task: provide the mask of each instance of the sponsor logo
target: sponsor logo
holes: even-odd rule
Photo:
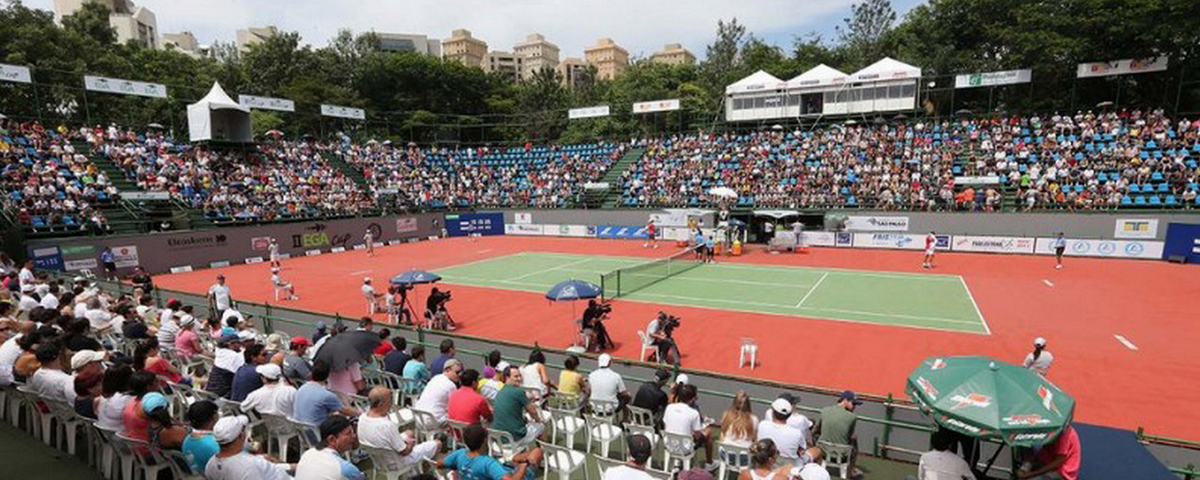
[[[195,235],[191,236],[167,239],[167,246],[172,249],[189,249],[226,246],[227,238],[225,234],[217,234],[215,235]]]
[[[64,245],[60,247],[61,249],[61,254],[64,256],[82,256],[93,255],[95,252],[95,247],[91,245]]]
[[[985,395],[974,393],[964,395],[954,395],[950,397],[951,401],[958,402],[948,410],[952,411],[967,407],[985,408],[990,406],[992,402],[992,398]]]
[[[1071,247],[1072,251],[1079,253],[1085,253],[1089,251],[1091,247],[1090,242],[1078,241],[1073,243]]]
[[[868,217],[866,222],[873,227],[879,227],[883,228],[886,227],[907,229],[908,223],[907,217],[890,218],[882,217]]]
[[[1054,397],[1054,393],[1043,385],[1038,387],[1038,394],[1042,401],[1043,406],[1048,410],[1052,411],[1057,414],[1061,415],[1053,401]]]
[[[396,219],[396,227],[398,233],[405,233],[416,232],[418,229],[418,220],[414,217],[407,217],[403,218]]]
[[[1044,440],[1048,438],[1049,434],[1047,433],[1021,433],[1019,434],[1014,434],[1009,437],[1010,441],[1033,441]]]
[[[1117,247],[1115,243],[1111,242],[1102,242],[1098,248],[1098,252],[1103,255],[1111,255],[1116,251]]]
[[[939,358],[933,361],[931,365],[931,370],[939,370],[945,368],[947,364],[943,359]]]
[[[957,428],[966,432],[980,436],[990,433],[988,430],[977,427],[973,425],[970,425],[957,419],[943,415],[942,419],[945,424],[951,427]]]
[[[936,401],[938,397],[940,392],[926,379],[922,376],[917,377],[917,384],[921,389],[931,400]]]
[[[1050,420],[1042,417],[1041,415],[1035,414],[1027,414],[1023,415],[1015,415],[1002,418],[1003,422],[1008,425],[1019,426],[1032,426],[1049,424]]]
[[[880,234],[874,234],[872,237],[872,242],[878,244],[889,244],[901,248],[912,243],[913,239],[906,235]]]
[[[257,251],[264,251],[269,249],[270,241],[270,237],[255,237],[251,239],[252,250]]]

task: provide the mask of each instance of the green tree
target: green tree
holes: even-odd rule
[[[851,15],[843,20],[843,25],[836,28],[842,47],[846,50],[850,65],[856,70],[887,55],[888,51],[885,40],[895,23],[897,15],[889,0],[865,0],[851,6]]]

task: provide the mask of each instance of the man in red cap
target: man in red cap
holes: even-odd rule
[[[293,385],[301,385],[310,379],[311,375],[311,365],[305,357],[308,349],[312,344],[310,340],[306,337],[301,335],[292,338],[289,345],[290,351],[284,358],[282,367],[284,377],[290,381]]]

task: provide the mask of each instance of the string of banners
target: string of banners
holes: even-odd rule
[[[165,99],[167,96],[167,87],[161,84],[95,76],[85,76],[84,79],[85,88],[90,91],[139,96]]]
[[[350,119],[365,120],[365,110],[356,108],[341,106],[321,104],[321,114],[325,116],[344,118]]]
[[[239,104],[245,107],[250,108],[280,111],[291,112],[295,112],[295,105],[293,101],[285,99],[250,95],[238,95]]]

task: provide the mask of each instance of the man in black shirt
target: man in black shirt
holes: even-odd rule
[[[151,276],[141,267],[136,267],[134,274],[131,279],[132,283],[136,286],[142,289],[144,294],[149,294],[153,289],[153,282]]]
[[[121,326],[123,337],[128,340],[142,340],[150,338],[151,333],[149,327],[143,322],[142,318],[133,311],[129,305],[124,304],[117,307],[116,313],[120,316],[126,317]]]
[[[632,404],[633,406],[649,410],[654,414],[656,421],[661,419],[664,411],[669,402],[668,395],[662,390],[672,376],[666,369],[658,369],[655,374],[655,382],[650,382],[644,383],[640,386],[635,395]]]
[[[89,321],[85,318],[73,318],[67,322],[68,328],[68,333],[63,338],[63,345],[71,352],[78,352],[84,350],[102,351],[103,349],[100,343],[88,334],[90,327]]]
[[[404,367],[411,358],[406,352],[407,348],[407,344],[406,339],[398,335],[391,339],[394,349],[386,354],[383,359],[383,369],[388,372],[397,375],[402,376]]]
[[[581,328],[586,332],[589,328],[595,337],[597,348],[602,351],[612,347],[613,343],[611,338],[608,334],[605,325],[601,322],[610,309],[599,303],[595,299],[591,299],[588,306],[583,315],[581,323]]]

